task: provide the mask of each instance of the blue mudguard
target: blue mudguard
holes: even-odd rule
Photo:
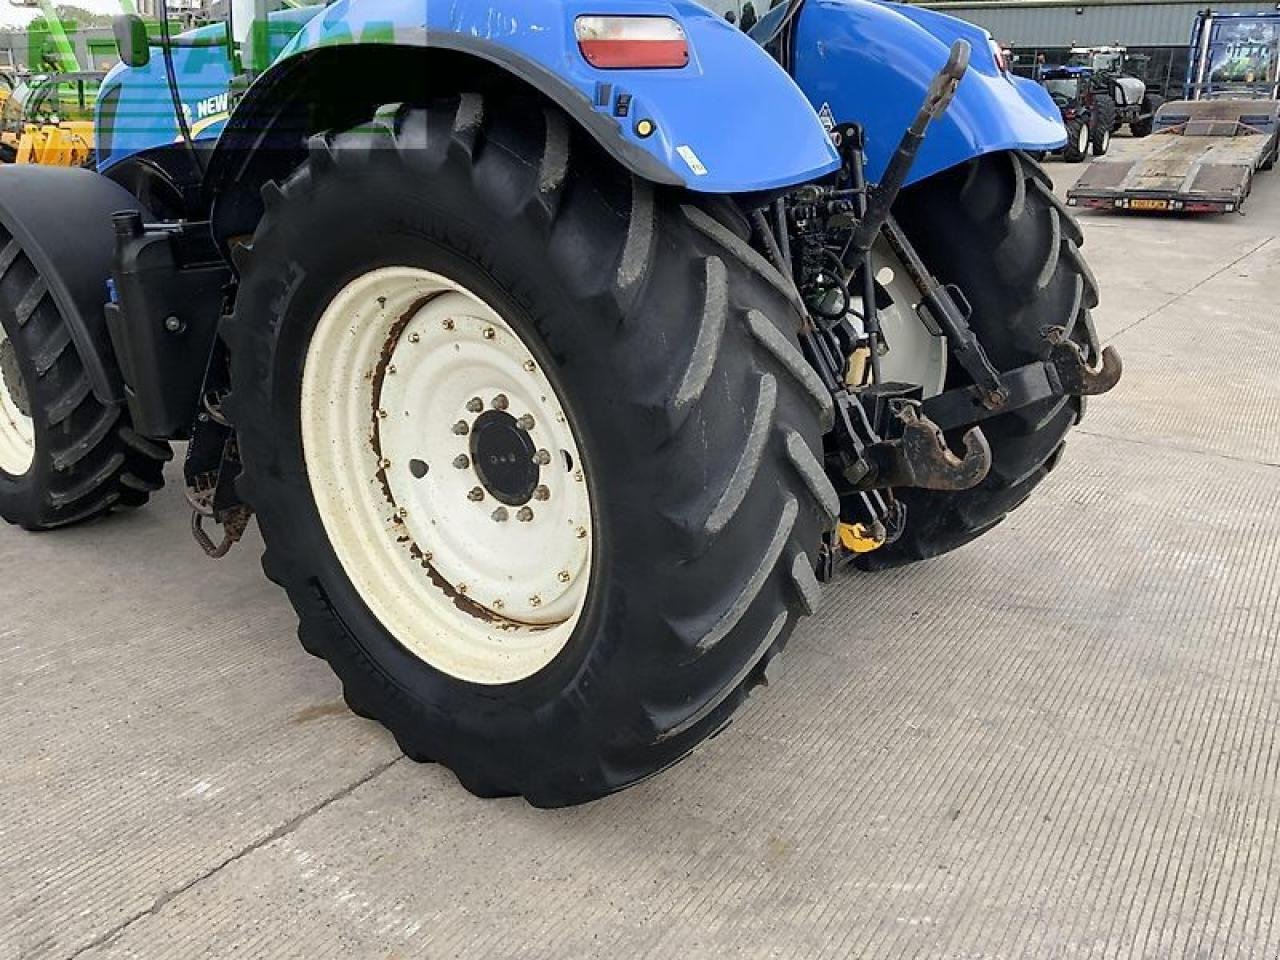
[[[774,189],[809,181],[836,170],[839,160],[812,108],[790,77],[745,35],[691,0],[456,0],[447,3],[418,0],[338,0],[308,22],[249,91],[230,120],[217,151],[230,153],[253,139],[254,126],[263,122],[263,105],[292,70],[305,69],[308,57],[336,46],[383,44],[460,52],[501,66],[551,97],[629,168],[650,179],[708,193],[736,193]],[[690,48],[690,64],[680,69],[596,69],[581,56],[573,30],[578,15],[659,15],[675,18],[684,29]]]
[[[800,14],[793,50],[795,78],[817,111],[827,105],[835,122],[859,122],[867,132],[867,175],[872,182],[881,178],[901,135],[919,109],[932,76],[945,64],[952,41],[965,38],[972,47],[971,65],[947,113],[932,124],[907,182],[911,183],[983,154],[1009,149],[1052,150],[1066,143],[1059,110],[1039,84],[1004,73],[997,66],[987,32],[972,24],[918,7],[864,0],[808,0]]]

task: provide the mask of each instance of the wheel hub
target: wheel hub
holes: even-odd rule
[[[588,484],[567,410],[534,354],[513,327],[485,301],[446,277],[408,266],[373,270],[349,283],[324,311],[307,352],[302,391],[302,431],[307,473],[325,531],[346,574],[380,622],[410,651],[450,675],[478,683],[514,683],[547,665],[569,640],[587,599],[594,534]]]
[[[483,489],[502,504],[518,507],[530,502],[539,484],[542,469],[536,461],[537,451],[527,429],[522,428],[522,422],[504,410],[489,410],[477,417],[470,429],[470,459]]]

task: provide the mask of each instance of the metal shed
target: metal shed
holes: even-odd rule
[[[932,2],[919,5],[965,19],[983,27],[1001,42],[1020,48],[1063,48],[1075,45],[1102,45],[1119,43],[1134,47],[1179,47],[1187,44],[1196,12],[1210,5],[1201,0],[1144,3],[1123,0],[987,0],[983,2]],[[1251,13],[1274,9],[1275,3],[1243,2],[1226,2],[1211,5],[1218,12]]]

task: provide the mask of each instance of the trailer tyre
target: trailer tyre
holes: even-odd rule
[[[96,517],[116,509],[142,506],[163,484],[163,465],[171,456],[169,445],[142,438],[133,432],[126,410],[98,402],[70,332],[43,279],[10,233],[0,227],[0,518],[32,531],[58,528]]]
[[[1091,141],[1093,157],[1105,156],[1109,149],[1113,130],[1116,110],[1115,103],[1109,95],[1100,94],[1095,96],[1092,108]]]
[[[310,159],[281,185],[265,188],[266,213],[241,264],[241,292],[225,332],[232,362],[231,412],[245,458],[240,490],[256,509],[266,546],[264,569],[289,592],[306,649],[331,663],[355,712],[386,724],[410,759],[444,763],[477,796],[522,795],[538,806],[566,805],[612,793],[677,761],[727,722],[820,593],[814,572],[822,531],[832,528],[839,503],[820,466],[822,425],[831,401],[800,355],[794,333],[800,320],[789,285],[744,242],[734,213],[633,179],[542,103],[470,95],[389,111],[356,131],[312,138]]]
[[[1089,311],[1098,301],[1096,284],[1080,253],[1083,235],[1038,163],[1022,153],[1006,152],[985,156],[931,178],[904,194],[895,212],[928,265],[942,282],[958,284],[973,307],[972,326],[997,369],[1010,370],[1041,358],[1046,330],[1061,325],[1095,363],[1100,350]],[[982,426],[992,448],[993,464],[988,476],[971,491],[943,492],[914,489],[898,492],[908,509],[906,529],[898,541],[857,559],[864,569],[887,568],[934,557],[960,547],[994,527],[1023,502],[1058,463],[1068,432],[1083,414],[1083,399],[1068,396],[983,421]],[[948,387],[969,385],[959,363],[949,363]],[[963,428],[947,434],[955,447]]]

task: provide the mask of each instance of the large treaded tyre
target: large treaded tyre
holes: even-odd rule
[[[2,362],[18,373],[19,408],[34,421],[34,456],[28,470],[17,476],[0,471],[0,518],[32,531],[56,528],[97,517],[114,509],[139,507],[163,485],[163,464],[172,457],[169,446],[139,436],[132,430],[126,410],[97,401],[69,330],[42,277],[12,235],[0,227],[0,321],[9,341]]]
[[[1054,195],[1050,180],[1036,162],[1021,153],[1005,152],[982,157],[930,179],[905,193],[895,213],[931,270],[943,281],[961,287],[974,310],[970,322],[993,363],[1005,371],[1042,358],[1047,329],[1062,326],[1095,359],[1100,351],[1089,310],[1098,303],[1097,286],[1079,251],[1084,237],[1065,205]],[[1068,432],[1083,414],[1083,399],[1071,396],[986,420],[981,425],[992,447],[993,464],[989,474],[976,488],[956,493],[911,489],[898,494],[908,508],[907,526],[899,541],[858,558],[864,569],[879,569],[927,559],[960,547],[995,526],[1027,497],[1057,464]],[[966,386],[969,382],[958,363],[950,363],[948,387]],[[948,435],[954,444],[962,430]]]
[[[301,643],[336,670],[351,708],[386,725],[409,758],[444,763],[477,796],[522,795],[539,807],[566,805],[610,794],[675,762],[727,722],[820,593],[814,570],[822,533],[833,526],[839,503],[818,462],[831,400],[804,362],[794,336],[800,318],[788,284],[742,240],[735,213],[632,179],[576,133],[560,113],[537,102],[465,95],[416,109],[381,111],[373,123],[336,136],[312,138],[309,160],[283,183],[265,188],[266,212],[245,257],[235,312],[225,329],[233,369],[228,409],[237,426],[244,463],[241,491],[256,510],[266,545],[263,569],[286,590],[299,614]],[[465,682],[412,655],[370,612],[335,556],[310,489],[298,423],[305,356],[317,319],[345,280],[384,265],[410,265],[451,277],[485,298],[531,346],[567,406],[591,486],[596,549],[590,590],[574,633],[557,658],[529,678],[493,687]]]
[[[1091,136],[1086,121],[1080,117],[1070,121],[1066,124],[1067,142],[1063,150],[1063,160],[1069,163],[1077,163],[1082,162],[1086,159],[1091,141]]]
[[[1151,134],[1154,128],[1155,114],[1165,101],[1162,96],[1154,94],[1148,94],[1144,99],[1140,109],[1143,115],[1142,119],[1130,123],[1130,132],[1136,138],[1142,138]]]

